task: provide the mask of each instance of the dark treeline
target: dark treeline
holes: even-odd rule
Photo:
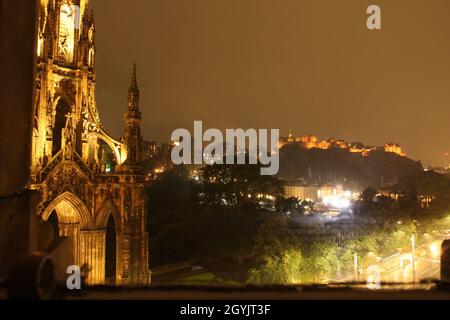
[[[163,177],[148,188],[149,205],[148,216],[150,239],[150,247],[153,267],[177,262],[192,261],[238,255],[243,255],[251,251],[255,235],[260,225],[274,214],[276,199],[281,199],[283,192],[283,183],[276,178],[260,175],[260,168],[256,166],[208,166],[203,172],[199,182],[189,178],[188,170],[182,166],[166,173]],[[271,195],[269,199],[259,195]]]

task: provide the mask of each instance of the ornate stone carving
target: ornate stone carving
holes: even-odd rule
[[[37,213],[47,220],[55,209],[58,218],[79,227],[79,238],[72,238],[73,243],[78,249],[80,263],[94,262],[90,265],[92,277],[87,281],[92,284],[101,284],[105,281],[104,259],[106,227],[109,216],[114,213],[117,231],[117,264],[116,284],[148,284],[149,280],[147,265],[147,236],[143,226],[130,228],[129,214],[140,217],[139,221],[145,221],[141,197],[142,193],[136,191],[144,186],[133,182],[142,179],[134,176],[132,172],[109,174],[99,171],[104,164],[98,151],[100,145],[99,140],[103,140],[112,150],[119,166],[126,160],[127,146],[109,136],[102,126],[96,106],[95,97],[95,72],[92,65],[88,65],[81,53],[83,37],[75,45],[74,61],[69,63],[67,59],[53,59],[53,55],[58,53],[54,45],[60,44],[58,11],[63,0],[45,1],[40,2],[48,4],[48,9],[39,11],[40,27],[45,20],[43,39],[44,47],[36,69],[38,82],[41,90],[37,90],[37,103],[36,108],[37,126],[44,125],[46,130],[36,130],[35,144],[33,159],[33,179],[32,188],[41,192],[42,199]],[[59,102],[71,109],[63,125],[62,121]],[[79,24],[81,29],[85,26],[93,27],[93,16],[87,16],[84,11],[82,17],[89,20]],[[76,2],[66,2],[84,8],[87,0],[80,0]],[[91,48],[94,48],[95,28],[90,29]],[[61,146],[52,141],[61,137]],[[57,126],[62,128],[61,134],[55,131]],[[60,51],[62,57],[67,58],[67,54]],[[85,30],[78,30],[82,35]],[[62,107],[63,112],[68,112]]]

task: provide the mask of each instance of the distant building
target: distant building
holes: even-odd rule
[[[297,198],[302,200],[306,200],[315,202],[322,201],[327,198],[340,197],[344,197],[344,190],[342,185],[338,185],[328,184],[321,186],[316,185],[300,184],[289,184],[284,187],[285,198]]]
[[[403,157],[405,157],[407,156],[406,152],[405,154],[399,144],[395,143],[388,143],[390,144],[386,144],[384,150],[386,151],[384,152],[394,153]]]
[[[148,141],[142,141],[142,158],[147,182],[148,181],[157,179],[166,172],[171,170],[173,167],[173,163],[171,160],[171,153],[175,143],[160,143]]]
[[[158,155],[159,151],[159,147],[157,142],[151,141],[153,142],[144,140],[142,144],[142,160],[145,161],[149,161],[155,159]]]
[[[315,202],[319,200],[319,187],[317,186],[303,185],[287,185],[284,189],[286,199],[287,198],[297,198],[303,200],[307,200]]]
[[[380,150],[386,152],[390,153],[394,153],[405,158],[407,155],[402,149],[399,144],[395,143],[388,143],[383,147],[379,147],[367,146],[359,142],[357,143],[350,143],[343,140],[337,140],[333,138],[326,140],[320,140],[315,136],[310,134],[305,136],[297,137],[290,133],[289,136],[280,138],[279,149],[287,145],[298,145],[303,148],[308,150],[312,149],[316,149],[327,150],[332,148],[336,148],[344,150],[347,150],[352,153],[359,153],[363,156],[368,156],[371,152]]]
[[[320,188],[318,192],[318,196],[321,200],[322,199],[329,197],[339,197],[343,196],[344,192],[343,186],[341,185],[336,185],[328,184],[321,187]]]

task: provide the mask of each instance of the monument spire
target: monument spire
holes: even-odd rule
[[[131,83],[128,93],[128,110],[131,111],[139,111],[139,107],[140,91],[138,86],[137,77],[137,70],[136,63],[133,64],[133,69]]]
[[[142,140],[140,128],[141,117],[141,113],[139,110],[139,105],[140,93],[137,80],[137,70],[136,63],[133,63],[133,69],[131,83],[130,87],[128,91],[128,109],[125,115],[126,128],[125,133],[125,142],[128,148],[128,156],[126,164],[130,165],[134,165],[140,162],[142,158],[141,149],[142,151]]]

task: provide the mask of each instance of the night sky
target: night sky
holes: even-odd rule
[[[171,132],[177,128],[191,128],[194,120],[203,120],[207,128],[280,128],[285,136],[290,129],[296,135],[312,133],[324,139],[332,137],[364,142],[369,145],[383,145],[387,142],[399,142],[410,156],[428,165],[445,165],[444,152],[450,149],[450,0],[376,0],[129,0],[92,0],[91,7],[95,10],[97,33],[97,100],[104,125],[115,137],[123,133],[123,117],[133,61],[137,62],[143,117],[142,131],[146,140],[169,141]],[[366,9],[371,4],[381,5],[383,30],[370,32],[366,26]]]

